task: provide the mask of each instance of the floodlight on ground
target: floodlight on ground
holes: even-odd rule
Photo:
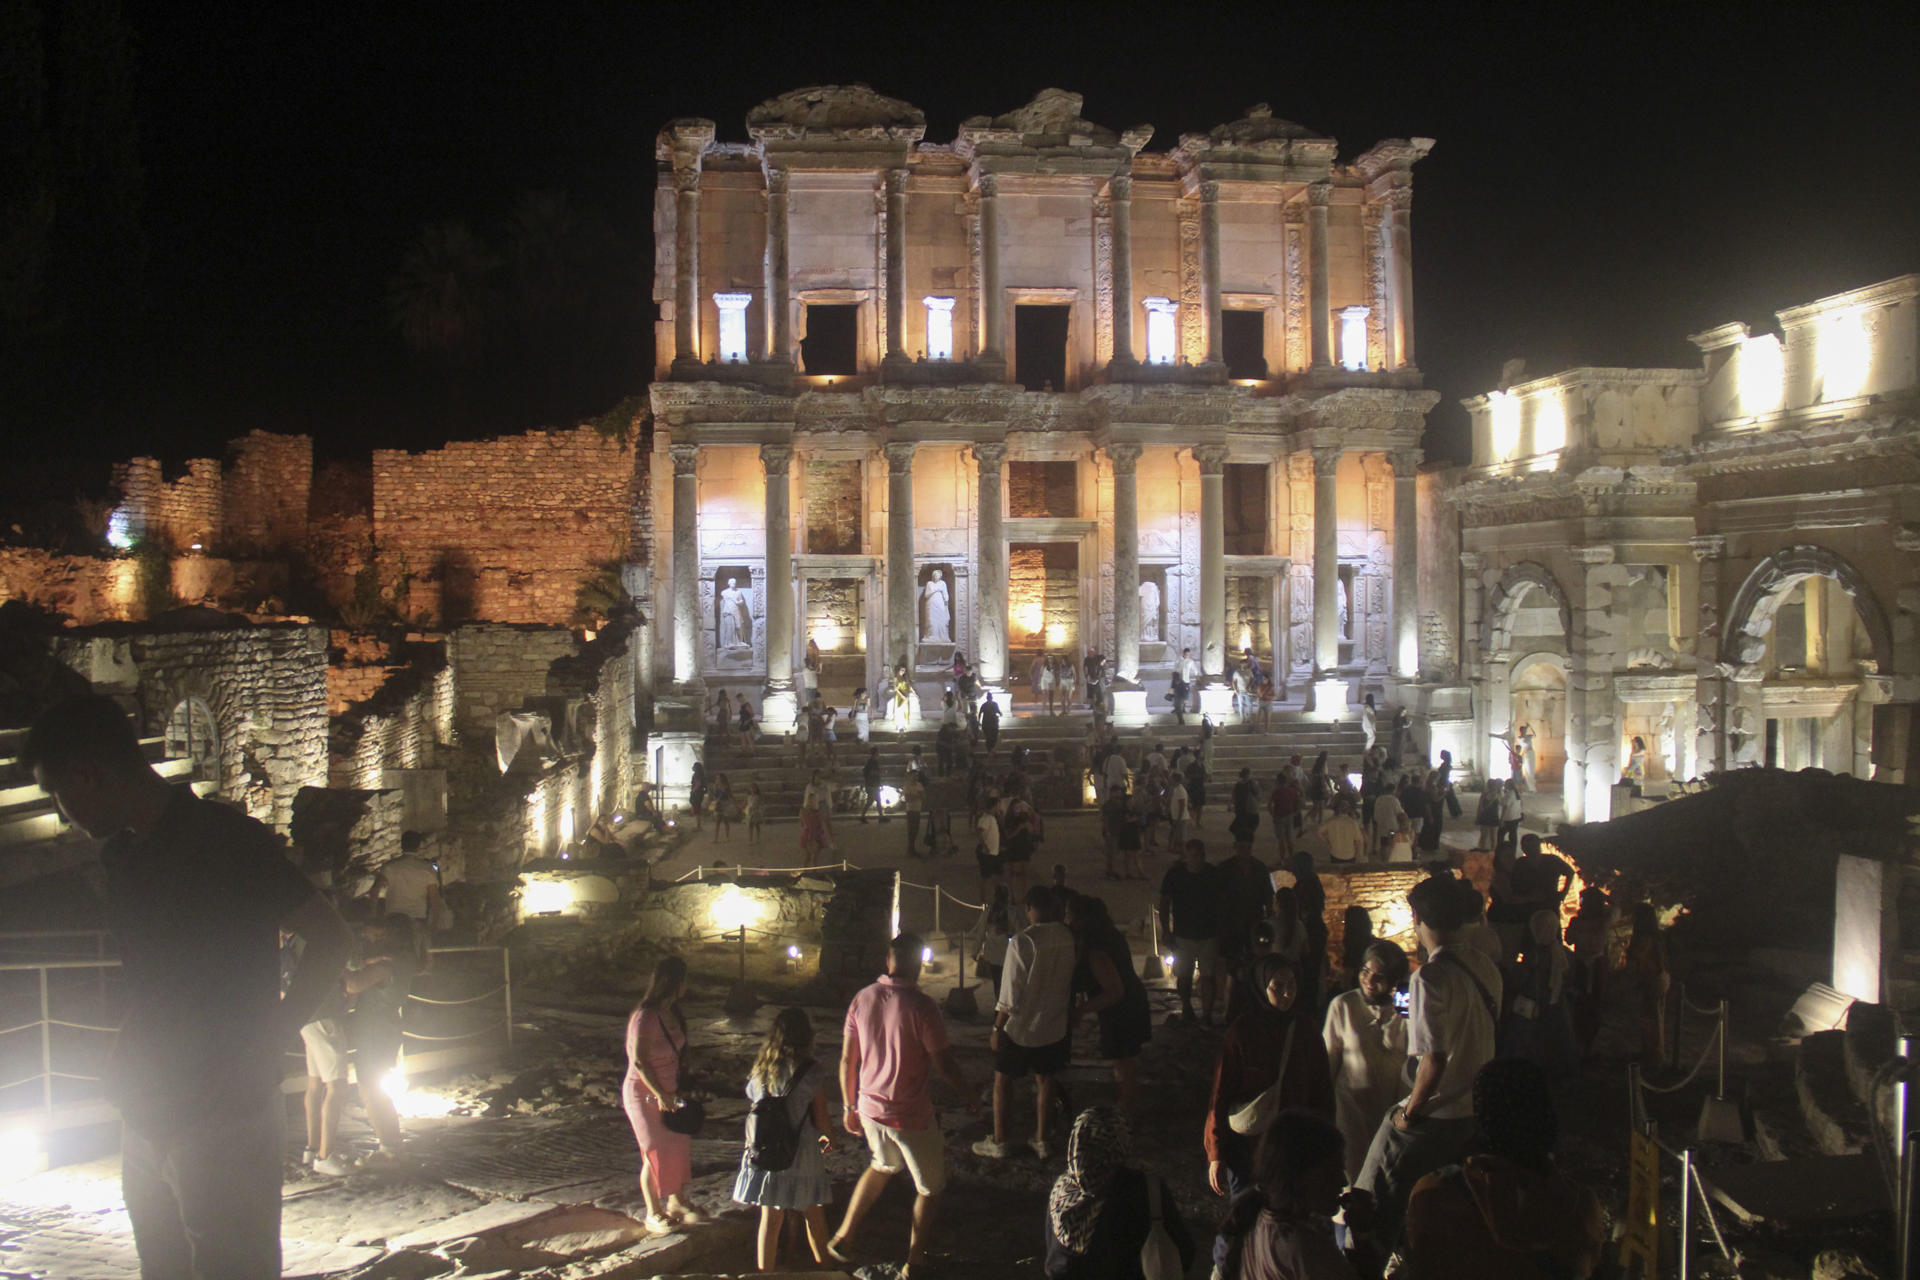
[[[889,785],[882,785],[878,791],[878,801],[884,807],[898,806],[901,802],[901,792],[896,788]]]
[[[758,923],[765,915],[762,904],[744,892],[736,885],[727,885],[710,906],[710,917],[715,928],[724,933],[740,932]]]
[[[31,1125],[19,1124],[0,1130],[0,1182],[10,1182],[41,1172],[45,1167],[46,1154],[41,1132]]]
[[[570,881],[544,878],[529,878],[521,890],[522,915],[528,916],[565,914],[574,904],[574,887]]]

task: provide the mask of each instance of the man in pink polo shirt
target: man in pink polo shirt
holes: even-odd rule
[[[977,1113],[981,1106],[957,1066],[938,1005],[918,988],[923,942],[916,934],[901,934],[890,943],[887,974],[856,994],[845,1018],[840,1080],[845,1105],[843,1125],[849,1134],[866,1137],[873,1159],[853,1190],[844,1221],[827,1248],[836,1260],[847,1261],[853,1235],[894,1174],[908,1170],[917,1189],[907,1262],[910,1275],[925,1267],[927,1246],[935,1216],[935,1199],[945,1187],[944,1144],[930,1094],[930,1073],[935,1070],[967,1101],[968,1112]]]

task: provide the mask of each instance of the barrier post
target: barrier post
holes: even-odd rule
[[[1691,1231],[1693,1178],[1693,1151],[1689,1148],[1681,1152],[1681,1196],[1678,1243],[1678,1280],[1690,1280]]]
[[[42,1072],[43,1111],[48,1129],[51,1129],[54,1111],[50,1005],[48,969],[42,965],[38,970]]]
[[[511,1049],[514,1039],[513,1004],[511,985],[511,970],[510,949],[504,945],[501,949],[503,968],[503,988],[506,1043]]]
[[[942,894],[939,877],[936,872],[932,877],[934,931],[935,935],[943,935],[941,902]]]

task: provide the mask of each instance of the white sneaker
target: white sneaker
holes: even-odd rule
[[[974,1141],[971,1149],[975,1155],[991,1159],[1009,1159],[1013,1154],[1013,1149],[1010,1144],[1003,1143],[989,1137]]]
[[[1035,1156],[1042,1160],[1050,1159],[1051,1151],[1050,1143],[1043,1139],[1034,1141],[1030,1145]]]
[[[344,1177],[352,1172],[354,1166],[344,1158],[336,1155],[314,1160],[311,1167],[315,1173],[331,1177]]]
[[[315,1160],[315,1152],[310,1148],[303,1148],[300,1158],[300,1163],[303,1168],[311,1168]]]

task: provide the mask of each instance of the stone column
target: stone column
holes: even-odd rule
[[[1225,445],[1199,445],[1192,452],[1200,470],[1200,663],[1203,683],[1212,683],[1224,674],[1225,612],[1224,514],[1223,471],[1228,451]]]
[[[1393,503],[1393,588],[1391,669],[1403,680],[1415,680],[1419,673],[1417,477],[1421,454],[1417,449],[1391,453],[1394,476]]]
[[[767,241],[765,253],[765,335],[767,360],[790,364],[793,360],[789,288],[788,209],[788,174],[785,169],[769,168],[767,172]]]
[[[1120,175],[1110,179],[1111,229],[1111,275],[1113,364],[1122,366],[1136,363],[1133,346],[1133,312],[1131,240],[1131,176]]]
[[[699,229],[700,213],[699,190],[700,169],[693,167],[675,167],[673,174],[677,200],[675,239],[675,352],[673,364],[684,366],[698,364],[699,302]]]
[[[1313,520],[1314,534],[1313,581],[1314,689],[1313,710],[1323,713],[1344,711],[1348,692],[1346,682],[1338,676],[1339,654],[1338,603],[1339,597],[1338,558],[1337,471],[1343,449],[1323,446],[1312,449],[1315,476]]]
[[[1005,443],[984,443],[973,446],[977,469],[977,546],[975,583],[977,660],[982,684],[993,690],[1004,690],[1007,678],[1008,652],[1007,620],[1008,606],[1008,563],[1003,518],[1002,475],[1006,451]]]
[[[1004,293],[1001,270],[998,207],[998,180],[996,175],[984,174],[979,178],[979,209],[982,249],[982,311],[984,331],[981,356],[1004,364],[1005,356],[1004,333]]]
[[[885,174],[886,200],[886,229],[885,248],[886,280],[885,357],[897,361],[905,361],[904,321],[906,297],[905,253],[906,249],[906,197],[907,169],[892,169]]]
[[[764,604],[767,680],[761,718],[769,724],[791,723],[798,711],[793,679],[794,619],[791,512],[789,470],[794,449],[788,444],[763,444],[759,450],[765,471],[765,547]]]
[[[1330,323],[1330,271],[1328,241],[1329,206],[1332,192],[1331,182],[1317,182],[1308,186],[1310,279],[1309,294],[1309,318],[1311,365],[1316,369],[1331,368]]]
[[[1113,669],[1118,678],[1132,684],[1138,680],[1141,615],[1139,597],[1139,536],[1136,471],[1142,448],[1135,443],[1109,443],[1106,450],[1113,469],[1113,526],[1115,553],[1113,578],[1115,634]]]
[[[1726,553],[1726,538],[1719,535],[1702,535],[1690,539],[1690,548],[1697,565],[1697,617],[1694,651],[1696,663],[1696,736],[1694,754],[1696,771],[1702,775],[1728,768],[1726,729],[1732,709],[1728,700],[1728,680],[1720,671],[1721,641],[1719,611],[1720,598],[1719,583],[1721,566]]]
[[[677,685],[690,686],[698,680],[701,621],[697,524],[698,490],[696,471],[698,447],[691,443],[672,443],[669,449],[673,470],[672,534],[673,678]]]
[[[1202,283],[1206,335],[1205,363],[1218,364],[1223,363],[1222,328],[1222,309],[1219,212],[1218,207],[1219,185],[1218,181],[1204,181],[1199,184],[1201,199]]]
[[[1387,199],[1390,222],[1390,239],[1392,251],[1394,322],[1389,331],[1398,334],[1394,355],[1399,368],[1415,366],[1413,277],[1410,221],[1412,193],[1410,186],[1393,189]]]
[[[1475,733],[1474,750],[1489,752],[1486,775],[1493,776],[1497,763],[1491,758],[1492,746],[1490,737],[1493,727],[1483,663],[1482,617],[1484,606],[1484,583],[1481,576],[1485,567],[1485,556],[1480,552],[1464,551],[1458,556],[1461,569],[1462,607],[1459,647],[1460,679],[1468,686]]]
[[[1609,572],[1616,555],[1612,545],[1574,547],[1575,576],[1570,592],[1567,771],[1563,786],[1563,803],[1569,822],[1604,821],[1610,816],[1612,784],[1618,779],[1617,748],[1618,727],[1613,684],[1613,622],[1610,605],[1615,575]]]
[[[906,661],[910,671],[917,667],[917,578],[914,561],[913,488],[912,462],[916,446],[910,442],[893,442],[883,446],[888,465],[888,519],[886,552],[887,572],[887,607],[886,663],[889,673],[897,662]]]

